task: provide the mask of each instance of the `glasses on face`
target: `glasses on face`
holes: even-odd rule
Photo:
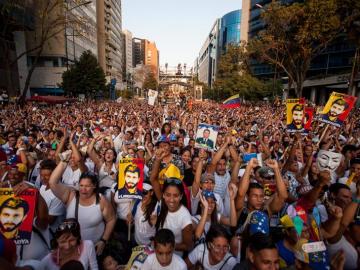
[[[182,181],[180,179],[176,178],[168,178],[164,181],[168,184],[174,183],[178,185],[182,184]]]
[[[77,228],[78,224],[79,223],[73,222],[63,222],[63,223],[59,225],[56,231],[57,232],[61,232],[67,230],[73,230]]]
[[[224,252],[224,253],[228,252],[230,248],[229,245],[225,246],[217,246],[212,243],[210,243],[210,248],[214,250],[216,252]]]
[[[143,190],[142,194],[145,196],[150,193],[151,190]]]

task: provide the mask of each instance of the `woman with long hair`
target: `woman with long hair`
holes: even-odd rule
[[[161,209],[156,222],[156,231],[160,228],[166,228],[172,230],[175,236],[175,249],[179,256],[183,251],[187,251],[191,250],[193,244],[192,239],[192,223],[191,216],[187,208],[187,202],[184,190],[184,186],[181,180],[177,178],[166,178],[162,187],[159,181],[159,171],[162,159],[169,153],[162,148],[157,150],[150,177],[151,184],[158,200],[161,201]]]
[[[236,259],[229,253],[230,247],[230,237],[226,229],[220,225],[216,224],[212,224],[206,236],[205,243],[197,245],[194,250],[192,250],[188,256],[185,261],[189,269],[193,268],[195,264],[200,264],[204,270],[213,269],[231,270],[236,264]]]
[[[48,270],[56,270],[61,268],[62,266],[71,261],[79,261],[83,265],[84,269],[97,270],[98,268],[94,246],[93,241],[86,240],[82,240],[80,229],[80,225],[78,221],[75,218],[65,219],[62,224],[60,224],[55,233],[54,244],[54,250],[41,260],[41,269]]]
[[[135,206],[134,217],[135,232],[134,234],[135,240],[138,245],[150,245],[151,241],[151,237],[155,236],[156,229],[155,231],[156,215],[156,206],[158,201],[154,192],[151,185],[144,183],[143,186],[143,193],[142,191],[143,196],[142,200]]]
[[[94,149],[94,145],[100,140],[104,138],[104,136],[100,136],[92,140],[88,147],[87,152],[90,158],[94,163],[99,176],[99,187],[103,189],[110,189],[115,181],[117,172],[117,168],[115,164],[117,154],[113,148],[105,148],[101,149],[104,151],[103,157],[99,156]]]
[[[66,205],[66,218],[75,218],[81,225],[81,235],[83,240],[92,240],[96,247],[97,254],[100,254],[104,248],[107,241],[109,240],[115,225],[115,213],[109,201],[98,192],[98,179],[93,173],[84,173],[80,176],[79,185],[79,191],[58,182],[59,181],[67,165],[66,161],[61,161],[52,173],[49,180],[49,184],[51,191]]]
[[[193,223],[195,235],[195,240],[200,241],[204,239],[209,229],[212,224],[222,224],[222,225],[235,227],[237,222],[237,217],[235,205],[236,189],[232,183],[229,187],[230,205],[230,217],[223,216],[222,214],[217,211],[216,200],[215,194],[212,191],[204,190],[200,196],[201,205],[198,205],[197,215],[193,217]]]

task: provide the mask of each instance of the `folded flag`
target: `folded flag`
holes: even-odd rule
[[[234,95],[225,100],[222,105],[223,108],[235,108],[240,107],[240,99],[239,94],[235,95]]]

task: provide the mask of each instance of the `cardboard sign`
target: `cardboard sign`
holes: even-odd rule
[[[124,158],[120,160],[119,165],[118,189],[118,195],[119,199],[142,199],[142,192],[144,176],[144,159],[134,158]]]
[[[304,128],[305,108],[305,102],[304,98],[300,98],[302,99],[287,99],[286,102],[287,127],[287,132],[292,132],[290,133],[299,132],[303,133],[305,129]]]
[[[199,124],[197,130],[195,145],[196,148],[201,148],[205,149],[209,151],[214,151],[216,144],[217,137],[219,129],[219,127],[214,125],[203,124]]]
[[[148,92],[148,103],[150,106],[154,106],[156,99],[158,95],[158,92],[154,90],[149,89]]]
[[[35,207],[36,198],[37,194],[37,190],[31,188],[26,190],[21,194],[19,196],[15,196],[13,189],[9,188],[0,188],[0,231],[3,236],[8,239],[13,239],[16,245],[26,245],[30,244],[32,229]]]
[[[345,94],[333,92],[330,97],[319,117],[319,121],[338,127],[341,127],[344,122],[347,118],[355,103],[357,98],[353,96],[350,96]]]

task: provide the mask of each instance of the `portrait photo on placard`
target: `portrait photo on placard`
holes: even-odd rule
[[[204,124],[199,124],[197,130],[195,143],[195,147],[197,148],[201,148],[205,149],[209,151],[214,151],[216,144],[217,137],[219,129],[219,126]]]
[[[0,188],[0,232],[6,239],[10,239],[14,240],[15,244],[20,245],[26,245],[30,244],[34,214],[36,197],[37,193],[36,189],[28,189],[24,191],[19,195],[15,196],[13,189],[9,188]]]
[[[333,92],[330,97],[323,110],[320,114],[319,120],[322,122],[338,127],[341,127],[347,118],[355,103],[357,98],[353,96],[350,96],[345,94]]]
[[[144,177],[144,159],[134,158],[124,158],[120,160],[119,165],[118,189],[119,199],[142,199],[142,188]]]

